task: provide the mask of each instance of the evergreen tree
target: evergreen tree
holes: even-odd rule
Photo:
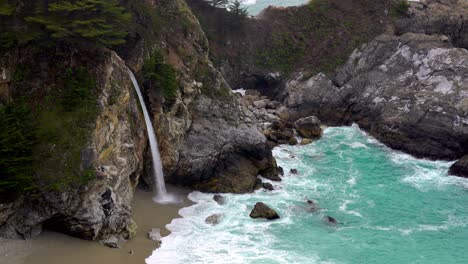
[[[242,18],[246,18],[248,15],[248,13],[247,8],[243,7],[242,6],[242,5],[244,1],[242,0],[234,0],[229,4],[228,9],[229,11],[237,15]]]
[[[132,22],[131,14],[126,11],[125,7],[121,6],[119,0],[40,0],[30,1],[8,0],[0,0],[0,47],[3,50],[16,46],[20,46],[30,42],[34,42],[38,45],[51,44],[50,42],[65,41],[69,43],[88,44],[108,47],[124,43]]]
[[[118,0],[55,0],[51,1],[39,1],[36,5],[36,14],[25,19],[29,23],[41,25],[47,35],[54,39],[73,39],[91,41],[98,45],[111,46],[121,44],[125,42],[125,38],[128,34],[127,30],[131,21],[131,15],[125,11],[125,8],[120,5]]]

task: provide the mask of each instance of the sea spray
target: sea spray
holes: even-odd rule
[[[155,195],[154,200],[159,203],[163,204],[176,202],[173,196],[169,195],[166,189],[161,159],[159,151],[158,144],[155,132],[143,97],[138,83],[133,72],[129,69],[129,74],[132,82],[137,93],[143,113],[150,145],[151,154],[152,158],[153,177],[155,186]]]
[[[172,233],[163,239],[162,245],[145,262],[149,264],[164,263],[178,264],[183,263],[301,263],[307,264],[321,263],[377,263],[381,264],[408,263],[464,263],[468,257],[468,245],[465,240],[468,235],[468,180],[446,175],[451,162],[419,159],[391,150],[355,127],[326,128],[322,139],[306,146],[279,146],[273,150],[279,165],[285,169],[286,174],[281,183],[272,182],[276,190],[269,192],[261,190],[246,195],[224,194],[227,203],[220,205],[213,200],[213,195],[194,192],[188,195],[195,205],[180,210],[181,218],[173,220],[167,227]],[[277,211],[282,218],[275,221],[251,219],[248,214],[258,200],[264,202]],[[223,214],[223,219],[217,226],[206,225],[205,218],[214,214]],[[317,202],[321,210],[312,214],[307,209],[307,198]],[[340,224],[333,226],[326,225],[323,220],[326,216],[336,218]],[[294,175],[287,172],[294,167],[299,173]]]

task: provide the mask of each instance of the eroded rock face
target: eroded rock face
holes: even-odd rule
[[[465,155],[468,148],[468,50],[452,47],[449,43],[441,41],[439,37],[408,33],[400,37],[383,35],[355,51],[346,64],[331,78],[321,74],[307,79],[300,74],[286,83],[283,93],[284,103],[288,108],[288,117],[293,120],[313,114],[329,125],[341,125],[355,122],[381,141],[393,148],[421,157],[449,159],[455,159]]]
[[[466,155],[463,157],[458,161],[452,165],[449,171],[450,176],[451,175],[463,177],[468,178],[468,155]]]
[[[14,238],[33,238],[41,232],[43,226],[85,239],[92,240],[113,241],[112,245],[118,246],[116,241],[122,238],[127,238],[135,234],[136,225],[131,218],[131,204],[134,189],[143,166],[143,155],[146,144],[146,134],[144,128],[144,123],[133,90],[125,64],[114,52],[102,51],[101,55],[102,60],[96,61],[94,67],[88,69],[95,76],[99,89],[98,103],[100,111],[95,122],[95,126],[87,145],[83,146],[82,157],[82,167],[95,170],[96,178],[82,187],[61,192],[42,192],[26,196],[11,204],[0,204],[0,236]],[[75,53],[69,60],[74,61],[80,55]]]
[[[414,1],[410,2],[410,7],[408,11],[408,16],[401,19],[396,23],[396,33],[401,34],[409,32],[426,34],[430,35],[437,34],[441,34],[447,36],[447,41],[451,41],[455,46],[459,47],[468,48],[468,2],[465,0],[446,0],[442,1],[436,0],[423,0],[419,1]]]

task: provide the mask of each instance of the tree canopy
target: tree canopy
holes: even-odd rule
[[[0,15],[2,31],[0,34],[0,43],[3,48],[8,48],[12,46],[25,44],[34,41],[40,44],[46,44],[55,41],[64,41],[91,44],[108,47],[124,43],[132,21],[131,14],[126,11],[125,7],[121,6],[119,0],[41,0],[31,1],[9,0],[0,0]]]

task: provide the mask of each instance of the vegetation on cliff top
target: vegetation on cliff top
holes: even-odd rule
[[[33,1],[13,0],[1,0],[0,7],[0,26],[2,30],[0,33],[0,47],[4,50],[13,47],[21,46],[31,43],[40,46],[48,46],[56,42],[65,42],[77,45],[113,46],[124,43],[131,23],[131,16],[118,0],[52,0],[48,1],[44,0]]]

